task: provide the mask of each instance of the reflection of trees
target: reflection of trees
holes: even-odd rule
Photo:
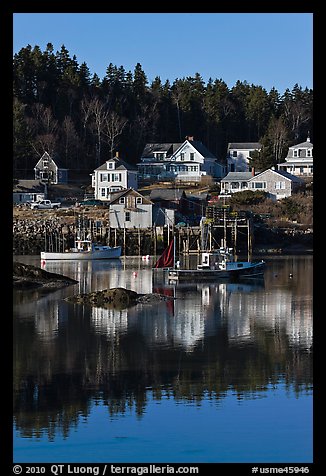
[[[90,309],[82,306],[66,304],[70,317],[59,326],[57,338],[45,343],[39,339],[32,320],[15,319],[14,376],[14,415],[17,427],[26,436],[37,436],[46,431],[50,439],[59,431],[66,436],[73,425],[77,425],[81,415],[87,417],[93,401],[101,401],[106,405],[111,416],[134,409],[137,415],[141,416],[145,410],[149,388],[154,398],[160,400],[163,395],[186,401],[200,402],[208,396],[218,401],[231,389],[241,398],[266,389],[270,384],[277,384],[281,379],[289,387],[294,387],[297,392],[305,391],[312,385],[312,373],[311,354],[292,346],[284,328],[266,328],[263,323],[255,320],[251,322],[253,339],[247,342],[235,342],[229,339],[227,322],[219,321],[215,334],[205,335],[190,352],[186,352],[180,347],[173,348],[162,345],[150,346],[137,325],[119,331],[112,337],[97,332],[92,324]]]

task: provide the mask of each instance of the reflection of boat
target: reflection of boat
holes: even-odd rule
[[[85,239],[77,239],[75,242],[75,247],[69,249],[61,252],[55,252],[47,251],[41,252],[41,260],[89,260],[110,259],[119,258],[121,255],[121,246],[112,247],[105,245],[100,245],[89,240]]]
[[[206,280],[210,281],[227,280],[235,280],[251,278],[256,278],[263,275],[266,263],[262,260],[258,262],[246,261],[241,261],[235,260],[232,248],[221,247],[213,251],[203,251],[200,255],[201,260],[196,269],[190,269],[180,268],[179,262],[175,263],[175,259],[172,259],[173,267],[168,267],[171,263],[172,246],[170,245],[164,256],[164,259],[159,258],[156,267],[165,267],[168,271],[168,279],[171,281],[186,281],[184,282]]]

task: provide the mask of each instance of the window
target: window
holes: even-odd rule
[[[312,150],[311,149],[307,149],[307,155],[306,153],[307,157],[312,157]]]
[[[108,167],[109,169],[113,169],[114,167],[114,163],[112,162],[108,162]]]
[[[130,222],[130,212],[125,212],[125,220],[126,222]]]
[[[193,161],[194,161],[195,155],[194,153],[190,153],[190,160]]]
[[[252,182],[252,188],[257,189],[262,189],[266,188],[266,182]]]
[[[112,174],[112,182],[115,182],[120,181],[121,183],[121,173],[117,174]]]
[[[100,176],[100,181],[103,182],[108,181],[108,174],[101,173]]]
[[[298,157],[298,150],[294,150],[293,152],[293,156],[296,157]]]
[[[285,188],[285,182],[283,181],[279,181],[275,182],[275,189],[280,189],[284,190]]]
[[[121,204],[125,204],[125,197],[120,197],[119,202]]]
[[[47,168],[49,164],[48,160],[43,160],[43,167],[46,168]]]
[[[184,161],[184,155],[186,154],[182,153],[180,155],[180,160],[183,161]]]
[[[106,188],[101,188],[101,196],[104,197],[105,197],[106,193]]]
[[[237,151],[233,151],[232,153],[232,157],[237,157]]]
[[[136,204],[142,204],[142,197],[136,197]]]

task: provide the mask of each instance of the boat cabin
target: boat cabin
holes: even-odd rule
[[[198,269],[226,269],[226,262],[234,262],[233,252],[233,248],[226,248],[222,247],[217,250],[204,252],[201,255],[201,262],[198,266]]]
[[[76,248],[75,248],[77,252],[88,252],[92,251],[92,242],[89,240],[76,240]]]

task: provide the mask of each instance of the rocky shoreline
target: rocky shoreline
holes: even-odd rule
[[[154,304],[161,301],[165,301],[174,298],[154,293],[150,294],[139,294],[134,291],[123,288],[112,288],[109,289],[71,296],[66,298],[65,300],[72,303],[80,304],[84,304],[97,307],[123,309],[139,304]],[[13,262],[13,289],[20,290],[40,289],[43,291],[51,291],[60,289],[67,286],[77,284],[78,281],[63,275],[49,272],[37,267],[17,262]]]
[[[55,273],[48,272],[40,268],[18,262],[13,262],[13,289],[30,289],[41,288],[45,290],[54,290],[78,283],[79,282],[66,276]]]

